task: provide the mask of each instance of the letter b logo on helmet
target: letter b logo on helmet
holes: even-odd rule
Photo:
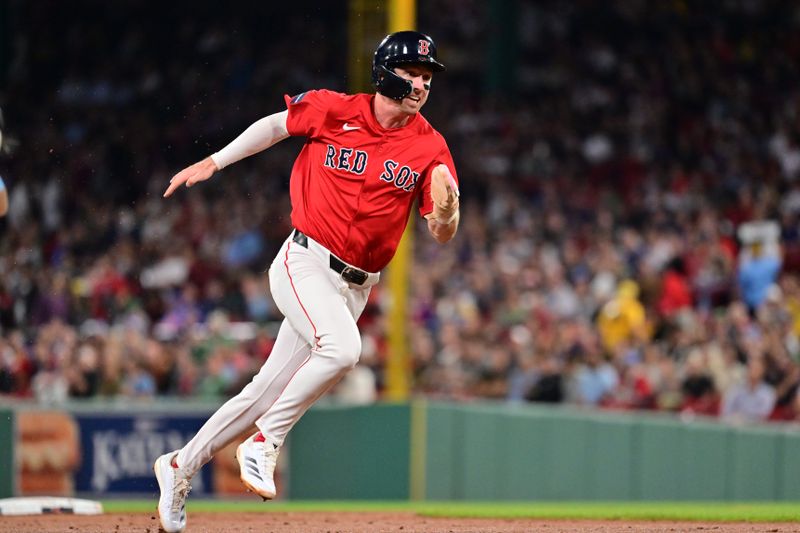
[[[386,36],[376,49],[373,60],[372,80],[375,87],[378,92],[392,99],[401,100],[410,94],[413,87],[410,81],[402,78],[393,72],[394,67],[410,64],[424,65],[436,72],[444,71],[445,67],[436,58],[436,45],[429,36],[415,31],[401,31]]]
[[[430,45],[429,41],[428,41],[424,39],[420,39],[418,43],[418,52],[420,55],[427,56],[429,53],[429,49]]]

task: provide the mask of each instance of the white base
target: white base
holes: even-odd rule
[[[0,515],[27,515],[50,514],[66,514],[97,515],[103,513],[102,504],[97,501],[82,499],[59,497],[25,497],[23,498],[14,498],[0,499]]]

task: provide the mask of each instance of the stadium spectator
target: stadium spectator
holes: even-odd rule
[[[603,360],[598,348],[588,350],[585,354],[584,363],[578,365],[573,373],[575,402],[586,405],[599,405],[605,402],[609,402],[613,393],[620,381],[620,377],[616,368],[608,362]]]
[[[680,408],[681,413],[714,416],[718,415],[720,410],[720,397],[706,361],[706,353],[699,347],[689,354],[683,368],[685,374],[681,386],[683,394],[683,402]]]
[[[638,284],[631,280],[622,280],[616,290],[616,296],[610,300],[600,309],[597,320],[597,326],[605,349],[610,353],[615,353],[622,344],[645,340],[647,336],[646,314],[644,306],[638,301],[639,293]]]
[[[776,283],[781,266],[781,259],[775,245],[769,246],[762,242],[756,241],[749,245],[747,250],[743,252],[739,261],[738,280],[743,299],[751,312],[755,313],[767,297],[768,290]],[[765,251],[765,246],[773,249],[769,251]]]
[[[662,288],[657,307],[662,316],[669,319],[673,317],[682,310],[692,307],[692,298],[690,285],[687,277],[683,260],[679,257],[674,257],[665,268],[664,271],[661,284]]]
[[[775,405],[776,397],[775,389],[764,382],[765,370],[765,363],[760,357],[752,357],[748,364],[746,380],[731,387],[723,399],[721,414],[723,418],[733,421],[742,422],[765,421],[771,413]]]

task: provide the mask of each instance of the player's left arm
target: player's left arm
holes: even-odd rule
[[[431,234],[438,243],[443,244],[452,239],[456,234],[460,217],[459,213],[457,211],[455,218],[448,222],[441,222],[430,215],[427,216],[428,229]]]
[[[453,238],[457,231],[460,219],[459,200],[459,192],[458,185],[447,164],[439,164],[431,171],[430,186],[430,196],[433,206],[433,210],[425,216],[429,231],[436,241],[441,244],[447,242]]]

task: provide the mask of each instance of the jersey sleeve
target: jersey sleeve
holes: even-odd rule
[[[287,130],[291,136],[297,136],[314,137],[318,135],[335,97],[335,93],[325,90],[311,90],[294,96],[284,95],[288,112],[287,125]]]
[[[433,169],[440,164],[444,164],[447,166],[460,189],[460,184],[453,159],[448,147],[444,144],[441,150],[424,171],[423,179],[418,200],[418,206],[420,215],[424,217],[433,211],[433,204],[431,196],[431,176]]]

